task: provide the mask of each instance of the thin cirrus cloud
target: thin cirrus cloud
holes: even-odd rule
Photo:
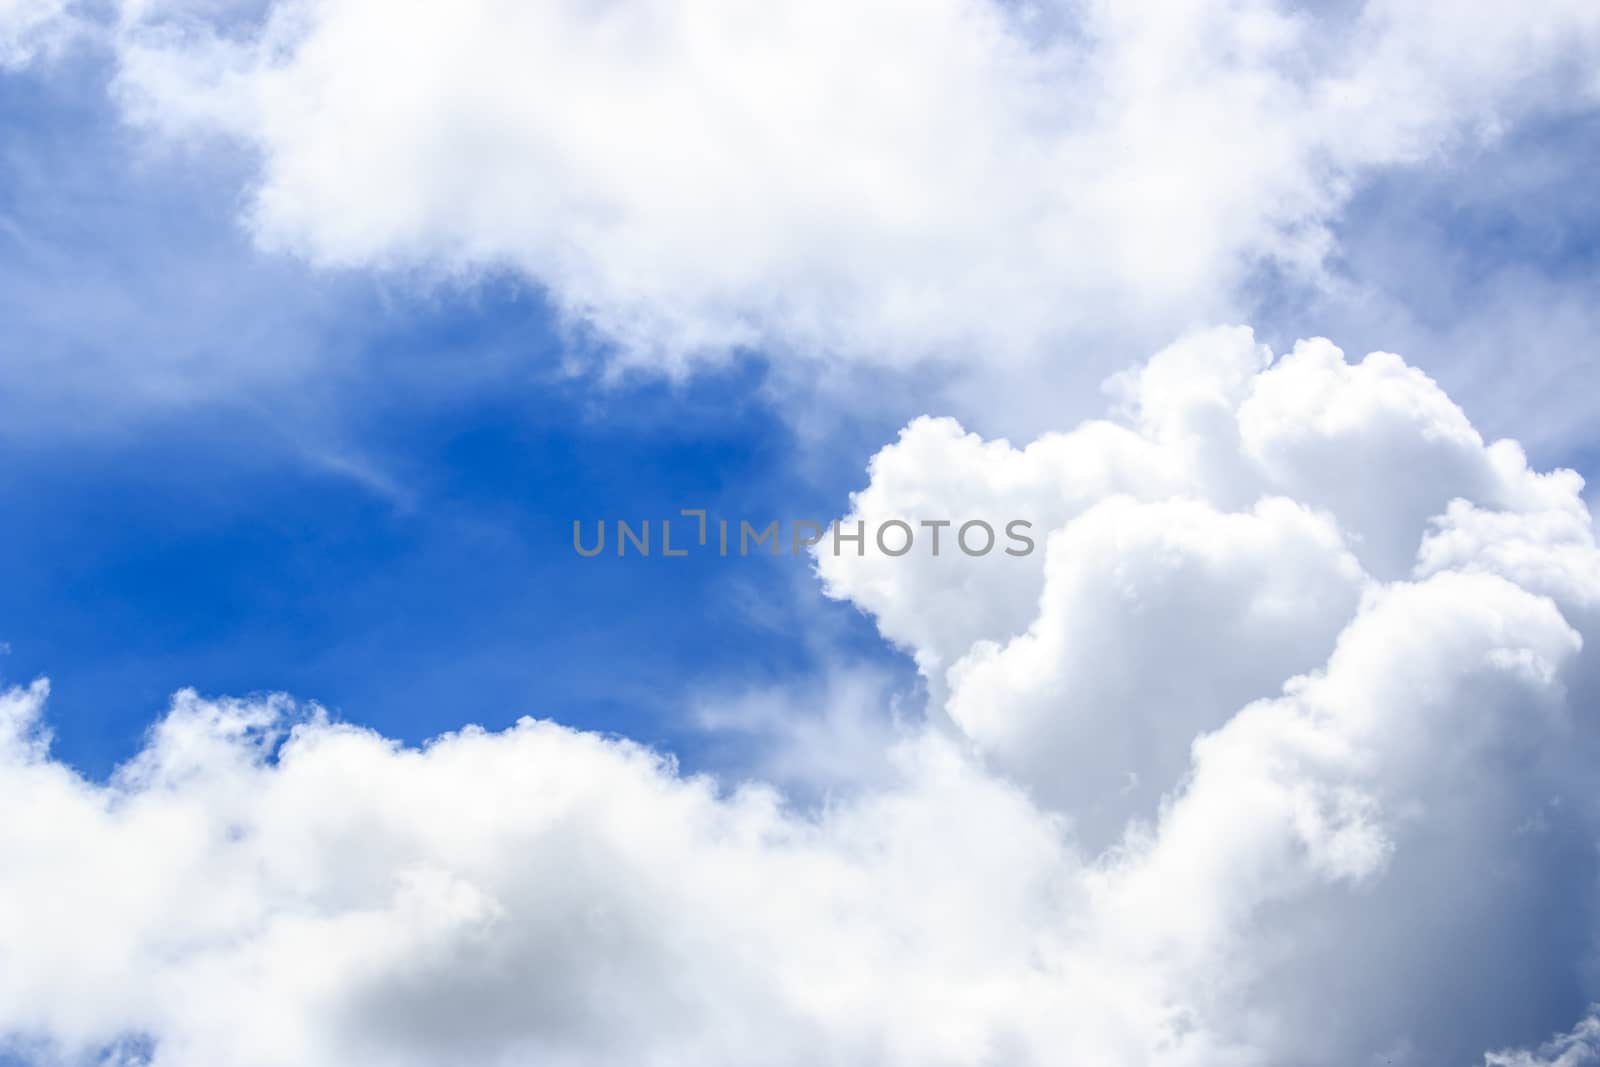
[[[859,556],[819,556],[828,591],[865,609],[925,672],[934,715],[890,742],[889,771],[802,810],[757,778],[730,790],[634,743],[529,720],[501,734],[467,729],[413,750],[276,697],[234,702],[180,694],[141,752],[105,784],[87,781],[48,754],[45,684],[10,691],[0,706],[0,803],[27,814],[1,825],[0,1029],[40,1063],[111,1054],[162,1067],[208,1064],[1055,1064],[1592,1064],[1587,976],[1595,921],[1595,638],[1600,628],[1600,554],[1576,474],[1530,470],[1514,441],[1486,442],[1431,380],[1388,354],[1353,362],[1320,340],[1275,359],[1243,329],[1194,335],[1120,377],[1111,414],[1019,448],[920,419],[877,456],[853,517],[1032,514],[1042,550],[1022,560]]]

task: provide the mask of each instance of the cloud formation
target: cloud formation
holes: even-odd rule
[[[891,773],[802,809],[762,782],[722,786],[637,745],[530,721],[498,735],[470,729],[412,750],[279,698],[219,702],[181,693],[138,756],[107,783],[88,782],[48,754],[42,682],[0,702],[0,807],[26,815],[0,822],[0,1027],[37,1059],[115,1053],[162,1067],[214,1064],[1106,1064],[1172,1067],[1484,1063],[1486,1050],[1536,1046],[1583,1017],[1594,994],[1597,636],[1600,555],[1577,475],[1530,471],[1514,442],[1485,442],[1433,382],[1388,354],[1352,363],[1322,340],[1275,359],[1241,329],[1191,337],[1116,380],[1113,415],[1019,447],[966,434],[950,420],[918,420],[876,458],[854,514],[911,518],[1029,512],[1046,538],[1033,557],[820,557],[826,588],[873,614],[885,636],[914,654],[931,694],[929,721],[892,742]],[[1583,1026],[1545,1051],[1496,1053],[1490,1064],[1581,1064],[1591,1042]]]
[[[0,0],[0,70],[26,65],[40,51],[57,44],[68,26],[68,0]]]
[[[870,485],[855,497],[851,519],[1028,516],[1050,533],[1043,554],[1020,560],[819,555],[828,590],[872,612],[884,636],[912,653],[954,730],[1045,809],[1066,818],[1087,855],[1126,849],[1159,892],[1215,892],[1205,929],[1230,917],[1252,963],[1233,958],[1231,977],[1259,966],[1278,981],[1243,981],[1232,1009],[1301,1040],[1319,1027],[1336,1063],[1406,1045],[1420,1063],[1465,1062],[1467,1017],[1482,1025],[1477,1047],[1492,1047],[1495,1024],[1526,1026],[1552,1003],[1582,1009],[1591,932],[1593,812],[1576,752],[1592,752],[1595,675],[1581,648],[1593,636],[1600,567],[1577,475],[1533,473],[1514,441],[1485,442],[1433,382],[1389,353],[1351,363],[1327,341],[1305,341],[1279,360],[1240,328],[1195,335],[1111,383],[1118,414],[1018,447],[966,433],[951,420],[918,419],[872,461]],[[1324,1062],[1288,1043],[1274,1046],[1264,1062]],[[1462,1026],[1457,1035],[1416,1041],[1429,1018]],[[1505,973],[1541,975],[1531,986],[1507,991]],[[1348,878],[1360,891],[1329,890]],[[1337,1023],[1318,1022],[1337,1003]]]
[[[509,271],[542,285],[557,306],[615,348],[619,362],[675,370],[746,347],[784,358],[901,367],[926,361],[1024,363],[1105,346],[1156,345],[1193,326],[1246,314],[1248,282],[1265,271],[1320,285],[1335,247],[1330,225],[1363,177],[1488,139],[1520,117],[1592,105],[1600,16],[1585,0],[1544,0],[1512,7],[1381,1],[1303,11],[1263,0],[1198,0],[1157,9],[1102,2],[1009,4],[980,0],[767,3],[758,18],[739,2],[493,5],[317,0],[208,4],[149,0],[125,4],[119,92],[134,120],[181,140],[220,134],[247,145],[260,159],[247,217],[259,242],[331,266],[395,268],[451,276]]]
[[[1535,1052],[1523,1051],[1512,1051],[1490,1054],[1486,1059],[1487,1067],[1586,1067],[1600,1061],[1600,1016],[1591,1015],[1569,1033],[1559,1036]]]

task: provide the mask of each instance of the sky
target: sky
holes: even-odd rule
[[[582,562],[572,550],[572,521],[660,520],[696,506],[758,521],[829,520],[838,500],[863,481],[871,438],[896,428],[871,417],[807,455],[767,390],[768,372],[759,360],[676,382],[655,377],[612,383],[563,367],[569,336],[536,289],[507,278],[418,292],[393,280],[325,275],[258,255],[236,225],[237,192],[187,159],[156,155],[128,135],[105,93],[103,68],[69,55],[44,75],[10,74],[6,103],[7,335],[4,595],[7,679],[56,678],[61,754],[97,776],[127,757],[172,693],[187,685],[218,694],[292,690],[414,742],[470,721],[504,727],[522,715],[563,716],[591,728],[694,747],[678,713],[695,690],[804,675],[823,648],[896,669],[867,627],[845,608],[811,602],[808,560]],[[327,376],[301,376],[295,362],[334,362]],[[137,365],[132,381],[88,367]],[[795,629],[812,635],[805,641],[771,640]]]
[[[1541,0],[1494,12],[1433,3],[1089,2],[440,4],[363,0],[0,0],[0,807],[0,1064],[1115,1064],[1184,1067],[1344,1063],[1572,1067],[1600,1061],[1600,790],[1600,551],[1595,545],[1600,19],[1587,3]],[[1038,544],[1024,556],[885,551],[582,558],[573,523],[675,520],[692,508],[751,523],[1027,520]]]

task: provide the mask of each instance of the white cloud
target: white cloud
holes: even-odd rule
[[[828,666],[814,683],[712,689],[694,696],[688,716],[720,753],[719,763],[757,774],[792,797],[823,796],[837,789],[850,793],[864,785],[881,782],[892,769],[891,753],[908,734],[917,732],[911,701],[895,689],[896,678],[885,670],[858,665]]]
[[[1600,1016],[1591,1015],[1569,1033],[1557,1038],[1534,1053],[1526,1051],[1512,1051],[1490,1054],[1486,1059],[1487,1067],[1586,1067],[1600,1061]]]
[[[1033,558],[821,558],[827,588],[874,613],[884,634],[916,653],[937,705],[927,726],[907,724],[868,783],[801,810],[760,782],[729,790],[633,744],[528,721],[500,735],[469,729],[414,751],[278,699],[216,702],[181,693],[141,754],[105,785],[86,781],[51,756],[39,730],[46,689],[13,690],[0,701],[0,808],[23,815],[0,822],[0,1025],[36,1056],[70,1058],[108,1047],[164,1067],[210,1064],[1105,1064],[1171,1067],[1481,1063],[1486,1049],[1534,1046],[1585,1012],[1596,923],[1596,638],[1600,553],[1576,476],[1530,472],[1511,443],[1485,444],[1432,382],[1385,355],[1351,365],[1321,341],[1276,360],[1237,329],[1194,337],[1117,380],[1115,416],[1018,449],[922,419],[879,456],[856,506],[862,516],[1033,513],[1047,537]],[[802,778],[830,745],[859,750],[863,738],[849,709],[795,731]],[[1491,1065],[1581,1064],[1585,1029],[1540,1053],[1496,1053]],[[788,705],[769,693],[727,709],[724,719],[768,729]],[[860,704],[877,683],[847,674],[815,698]],[[1326,418],[1300,418],[1305,389],[1335,397]],[[1361,469],[1321,462],[1334,442],[1362,459]],[[1416,485],[1435,489],[1433,514],[1413,504]]]
[[[68,27],[69,0],[0,0],[0,71],[28,63],[38,52],[56,46]]]
[[[1424,162],[1462,140],[1488,137],[1526,113],[1585,106],[1600,24],[1592,3],[1560,0],[1496,7],[1386,1],[1300,12],[1263,0],[1200,0],[1154,8],[1111,3],[1003,4],[980,0],[813,2],[678,4],[645,0],[599,5],[282,0],[271,4],[127,3],[120,92],[136,120],[180,138],[225,133],[260,153],[248,220],[260,242],[322,263],[454,274],[509,270],[544,285],[558,305],[620,347],[620,361],[674,369],[748,345],[781,355],[899,367],[930,360],[1026,363],[1145,345],[1243,310],[1245,283],[1263,263],[1315,282],[1333,245],[1329,226],[1355,186],[1376,169]]]
[[[1254,1003],[1270,1025],[1301,1033],[1337,998],[1344,1036],[1320,1038],[1354,1061],[1418,1033],[1427,1018],[1535,1019],[1539,1008],[1573,996],[1585,958],[1592,929],[1589,858],[1596,830],[1575,752],[1593,753],[1593,726],[1582,721],[1600,683],[1579,636],[1599,633],[1600,560],[1578,476],[1531,472],[1514,441],[1485,442],[1432,381],[1384,352],[1353,364],[1325,340],[1304,342],[1277,361],[1243,329],[1196,334],[1113,381],[1116,415],[1018,448],[966,434],[950,420],[918,420],[875,458],[847,521],[1028,517],[1049,534],[1027,559],[818,554],[828,591],[873,613],[884,636],[913,654],[951,728],[1045,808],[1067,817],[1086,856],[1131,839],[1137,863],[1157,868],[1166,849],[1198,866],[1152,875],[1157,892],[1216,893],[1205,922],[1255,909],[1279,892],[1276,869],[1303,894],[1308,870],[1356,875],[1372,883],[1351,899],[1318,891],[1313,903],[1271,903],[1282,931],[1242,923],[1230,936],[1274,943],[1286,980],[1268,992],[1246,983],[1237,1010]],[[1416,1046],[1417,1063],[1460,1062],[1471,1048],[1437,1037]],[[1498,976],[1511,961],[1542,976],[1508,1005]],[[1440,960],[1452,957],[1454,1010],[1437,1002]],[[1322,1062],[1287,1044],[1266,1062]],[[1281,859],[1294,840],[1309,868]],[[1450,947],[1475,929],[1475,948]]]

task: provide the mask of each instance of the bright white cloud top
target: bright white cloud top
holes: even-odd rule
[[[1433,382],[1388,354],[1349,364],[1328,342],[1305,342],[1275,362],[1243,329],[1195,335],[1116,380],[1114,415],[1018,448],[965,434],[949,420],[918,420],[876,458],[854,510],[865,518],[1030,513],[1049,538],[1032,558],[821,558],[825,587],[874,615],[885,637],[913,652],[930,685],[931,714],[897,743],[890,777],[801,812],[759,782],[728,791],[634,745],[531,721],[500,735],[468,730],[415,751],[274,701],[210,702],[186,693],[109,785],[85,781],[48,754],[44,686],[12,691],[0,706],[0,805],[15,815],[0,824],[0,1025],[65,1058],[108,1046],[161,1067],[288,1064],[1094,1064],[1175,1067],[1481,1063],[1492,1049],[1496,1065],[1577,1067],[1594,1061],[1595,1023],[1584,1019],[1595,945],[1600,554],[1576,474],[1532,472],[1514,442],[1485,443]]]

